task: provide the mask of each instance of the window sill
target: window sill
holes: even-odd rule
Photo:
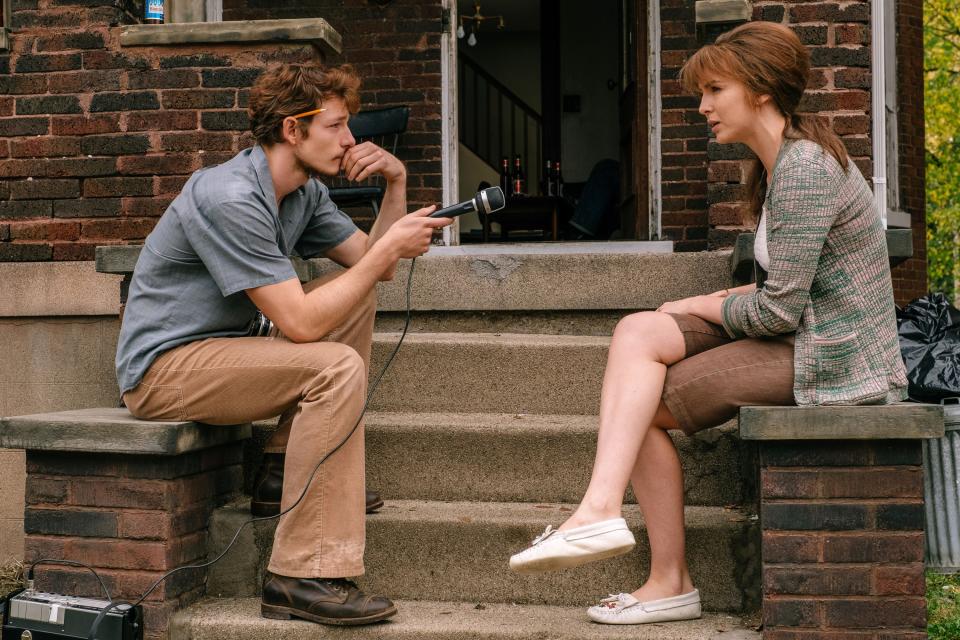
[[[314,44],[325,56],[342,53],[342,37],[323,18],[309,19],[248,20],[243,21],[179,23],[152,25],[134,25],[122,27],[120,38],[120,46],[156,46],[210,43],[289,42],[308,42]]]

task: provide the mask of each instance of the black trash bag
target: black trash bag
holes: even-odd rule
[[[942,293],[932,293],[913,301],[903,309],[897,309],[897,318],[900,349],[906,365],[910,398],[917,401],[939,403],[943,398],[960,396],[960,310],[952,306]]]

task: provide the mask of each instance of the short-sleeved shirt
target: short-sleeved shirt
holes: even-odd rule
[[[277,283],[297,277],[289,258],[294,254],[307,258],[324,254],[354,234],[358,227],[330,200],[327,187],[314,177],[297,190],[284,197],[279,210],[266,156],[261,146],[254,146],[222,164],[195,172],[146,239],[132,277],[117,350],[116,368],[121,394],[137,386],[154,360],[162,353],[183,344],[207,338],[246,335],[257,309],[244,290]]]

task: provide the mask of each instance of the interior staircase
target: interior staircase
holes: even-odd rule
[[[694,580],[703,595],[705,614],[701,621],[620,627],[589,623],[584,609],[609,593],[632,590],[644,581],[649,555],[643,522],[636,505],[628,505],[624,514],[639,539],[636,549],[625,556],[558,573],[524,576],[509,572],[506,560],[550,524],[562,523],[582,494],[592,468],[600,387],[609,339],[618,318],[635,309],[653,308],[666,299],[712,291],[729,285],[729,253],[693,254],[648,253],[638,242],[619,249],[570,248],[561,254],[525,255],[471,254],[468,248],[433,251],[417,263],[413,304],[416,311],[411,332],[376,394],[366,421],[368,486],[380,490],[387,503],[379,513],[368,517],[366,574],[358,580],[362,588],[396,599],[400,612],[391,622],[351,629],[260,619],[258,597],[275,525],[263,523],[244,529],[237,546],[209,573],[207,599],[177,614],[169,628],[170,639],[351,638],[507,639],[586,638],[718,639],[760,638],[753,630],[759,598],[759,536],[752,508],[752,458],[732,424],[691,438],[676,437],[686,474],[688,558]],[[403,320],[405,272],[381,290],[373,369],[375,374],[398,339]],[[249,515],[247,498],[218,509],[210,524],[209,553],[219,552]],[[327,267],[312,262],[302,268],[321,271]],[[258,425],[261,442],[270,425]],[[249,468],[260,455],[252,446]]]

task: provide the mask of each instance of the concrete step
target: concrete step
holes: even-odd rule
[[[588,483],[596,446],[598,416],[472,413],[431,413],[369,412],[366,420],[367,484],[380,491],[385,499],[458,500],[513,502],[578,502]],[[742,503],[746,496],[741,469],[750,461],[752,446],[739,440],[735,420],[727,424],[689,437],[677,432],[672,433],[684,470],[686,504],[721,506]],[[247,476],[251,481],[259,464],[262,443],[275,427],[275,421],[254,424],[254,441],[248,450]],[[634,501],[628,489],[628,501]]]
[[[408,333],[396,358],[377,389],[370,408],[377,411],[457,412],[491,412],[589,415],[598,413],[600,390],[610,339],[606,337],[532,334],[504,334]],[[379,374],[387,357],[401,336],[396,333],[377,333],[374,338],[371,378]]]
[[[302,640],[336,638],[368,640],[529,640],[760,640],[760,633],[753,630],[756,625],[733,616],[721,614],[706,614],[699,620],[647,625],[601,625],[590,622],[584,612],[585,606],[569,607],[424,601],[396,601],[399,613],[388,622],[361,627],[336,628],[298,620],[286,621],[268,620],[259,616],[259,598],[207,599],[175,614],[168,631],[168,640],[220,640],[224,638],[235,640]]]
[[[649,552],[639,508],[627,505],[624,512],[638,539],[638,546],[627,555],[558,573],[518,576],[507,569],[509,555],[526,547],[548,524],[559,525],[571,512],[574,505],[411,501],[389,501],[380,513],[367,518],[366,574],[359,581],[363,588],[401,599],[560,605],[583,605],[609,593],[637,588],[647,576]],[[752,610],[759,592],[758,576],[759,540],[754,518],[738,510],[715,507],[686,507],[687,553],[694,582],[701,589],[706,610],[730,612]],[[241,597],[258,595],[275,528],[273,521],[256,523],[243,529],[236,547],[210,571],[206,593],[218,597]],[[249,519],[246,502],[239,502],[217,510],[210,521],[209,554],[222,550],[243,522]]]

